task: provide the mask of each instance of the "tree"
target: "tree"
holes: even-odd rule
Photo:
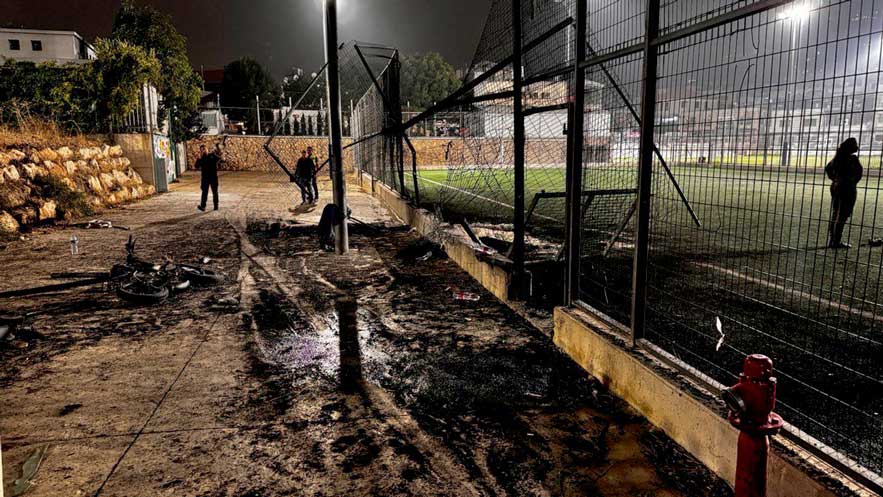
[[[156,58],[142,48],[123,42],[99,39],[96,45],[98,59],[84,64],[59,66],[53,63],[38,64],[10,61],[0,67],[0,119],[6,119],[4,114],[14,114],[22,111],[54,122],[65,130],[81,132],[106,132],[111,130],[111,122],[122,119],[139,105],[141,88],[147,83],[155,84],[160,78],[160,66]]]
[[[172,127],[173,141],[182,141],[193,137],[201,131],[196,127],[189,125],[198,122],[198,108],[201,91],[200,79],[191,66],[187,55],[186,40],[175,28],[170,17],[149,6],[137,5],[130,0],[125,0],[115,16],[112,34],[113,39],[127,42],[153,52],[161,65],[161,77],[158,88],[163,98],[160,113],[161,118],[170,115],[176,125]]]
[[[250,121],[249,127],[257,128],[256,96],[260,98],[260,107],[276,107],[279,101],[277,87],[270,73],[259,63],[251,58],[245,57],[232,62],[225,67],[221,90],[221,105],[229,107],[237,107],[241,109],[230,109],[227,114],[235,119]]]
[[[161,69],[159,61],[150,53],[146,52],[143,48],[122,41],[101,39],[96,43],[97,59],[91,66],[92,75],[96,88],[96,99],[98,114],[101,119],[122,120],[139,105],[142,88],[146,84],[154,84],[161,79]]]
[[[419,110],[425,109],[447,96],[460,87],[460,82],[453,66],[449,63],[438,53],[431,52],[426,54],[403,57],[401,75],[401,95],[403,106],[410,103],[410,107]]]
[[[259,95],[262,106],[273,107],[278,104],[278,88],[271,75],[262,65],[252,58],[244,57],[225,66],[221,92],[222,106],[249,107],[255,107],[255,97]]]

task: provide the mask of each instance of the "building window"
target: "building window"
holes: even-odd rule
[[[11,39],[7,41],[9,42],[9,49],[15,51],[21,50],[20,49],[20,41],[16,39]]]
[[[32,51],[42,51],[43,47],[42,46],[42,41],[40,40],[31,40],[31,43]]]

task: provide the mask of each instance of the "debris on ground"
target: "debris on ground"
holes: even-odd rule
[[[108,220],[98,219],[94,219],[89,221],[80,223],[70,224],[67,226],[72,227],[86,229],[117,229],[127,231],[131,229],[124,226],[114,226],[112,222]]]
[[[868,243],[869,247],[879,247],[883,246],[883,238],[877,238],[875,239],[870,239]]]
[[[397,252],[396,258],[408,262],[424,262],[433,258],[444,259],[448,256],[441,245],[425,239],[420,239],[408,244]]]
[[[490,247],[482,243],[472,243],[472,247],[474,251],[484,254],[488,255],[492,255],[498,252]]]
[[[453,299],[460,301],[479,301],[481,297],[477,294],[469,292],[455,291],[453,294]]]
[[[210,310],[221,312],[230,312],[234,313],[239,311],[240,303],[238,299],[233,297],[226,297],[212,296],[207,302]]]
[[[17,497],[24,494],[33,486],[32,479],[35,477],[46,451],[47,446],[41,446],[34,451],[22,465],[20,477],[14,480],[10,494],[10,497]]]

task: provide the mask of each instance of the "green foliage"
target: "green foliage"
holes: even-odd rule
[[[411,109],[422,110],[427,108],[459,88],[460,83],[453,66],[449,63],[438,53],[431,52],[423,55],[407,56],[402,60],[401,79],[401,95],[403,106],[410,105]]]
[[[200,79],[191,66],[187,55],[186,40],[173,25],[171,17],[149,6],[137,5],[129,0],[125,0],[115,16],[112,35],[114,39],[128,42],[154,52],[161,66],[161,79],[157,87],[163,97],[161,115],[171,115],[173,122],[172,135],[173,141],[182,141],[195,137],[200,131],[198,124],[198,108],[201,91]]]
[[[45,200],[51,200],[56,202],[57,208],[60,214],[66,217],[70,217],[85,216],[94,214],[94,210],[92,206],[89,202],[85,193],[71,189],[68,185],[59,178],[53,175],[46,175],[34,178],[33,183],[40,191],[40,197]]]
[[[78,132],[104,132],[109,130],[108,125],[112,120],[123,118],[138,105],[140,90],[145,83],[153,83],[159,79],[160,68],[156,58],[139,47],[120,42],[100,40],[96,44],[98,59],[93,62],[60,66],[53,63],[36,64],[29,62],[9,61],[0,67],[0,119],[4,122],[16,122],[22,114],[37,116],[58,124],[64,130]]]
[[[37,64],[30,62],[19,62],[11,60],[0,66],[0,122],[17,123],[23,115],[38,116],[59,124],[61,128],[71,131],[95,131],[100,129],[95,107],[96,87],[90,64],[61,66],[51,63]]]
[[[159,80],[161,68],[157,59],[140,47],[116,40],[99,40],[96,44],[97,60],[90,65],[91,75],[97,90],[97,104],[99,116],[120,120],[138,107],[140,94],[144,85]]]

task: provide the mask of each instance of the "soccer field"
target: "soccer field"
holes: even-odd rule
[[[825,249],[830,203],[827,179],[821,169],[778,170],[743,167],[713,167],[685,166],[672,169],[703,226],[695,227],[667,177],[659,171],[654,175],[650,281],[648,301],[648,339],[722,383],[732,383],[746,353],[763,353],[775,360],[781,401],[779,410],[788,420],[811,435],[841,449],[877,471],[883,470],[883,343],[883,299],[880,294],[883,248],[867,246],[869,239],[883,237],[883,208],[879,170],[872,170],[859,185],[858,201],[843,238],[854,246],[849,250]],[[628,325],[634,219],[606,256],[603,249],[635,198],[631,195],[592,203],[584,217],[582,299]],[[470,220],[511,223],[513,194],[513,169],[429,170],[419,172],[422,203],[467,216]],[[635,188],[635,171],[631,166],[585,166],[584,190]],[[541,200],[531,221],[535,230],[556,239],[563,228],[564,200]],[[525,184],[527,204],[538,191],[564,191],[564,168],[527,168]],[[720,318],[725,339],[720,349],[716,320]]]

